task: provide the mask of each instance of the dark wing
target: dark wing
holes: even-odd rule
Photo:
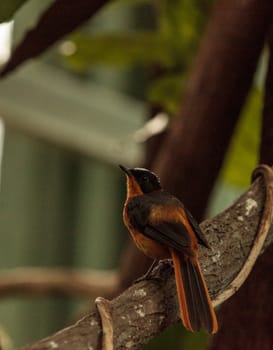
[[[158,205],[161,206],[163,202],[173,205],[175,211],[176,210],[182,207],[181,203],[174,197],[165,192],[160,192],[157,194],[152,194],[154,196],[144,195],[133,198],[127,205],[127,213],[132,226],[144,235],[166,246],[174,249],[180,252],[192,255],[191,249],[191,239],[190,234],[182,222],[173,222],[162,219],[162,221],[156,223],[149,221],[150,214],[154,207]],[[195,228],[192,229],[196,232]],[[164,217],[164,210],[163,215]]]
[[[186,228],[182,223],[174,222],[167,222],[162,221],[162,222],[157,224],[147,223],[142,232],[144,235],[166,246],[174,249],[182,253],[186,253],[189,255],[193,255],[190,246],[191,242],[190,236]]]
[[[198,240],[198,243],[208,248],[210,248],[210,247],[202,231],[197,222],[191,214],[185,207],[184,209],[185,213],[192,228],[193,229]]]

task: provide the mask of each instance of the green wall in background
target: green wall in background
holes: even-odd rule
[[[113,167],[66,152],[8,130],[5,138],[0,204],[0,263],[1,269],[24,266],[68,266],[102,268],[112,268],[116,266],[122,238],[122,209],[121,194],[123,185],[119,171]],[[0,299],[0,323],[17,345],[26,343],[44,336],[64,326],[68,320],[73,303],[65,299],[33,298],[29,299],[21,298]]]

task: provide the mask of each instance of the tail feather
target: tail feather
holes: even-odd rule
[[[174,264],[176,281],[180,311],[182,321],[185,327],[186,328],[191,331],[199,331],[202,326],[205,329],[210,333],[216,333],[218,329],[217,319],[213,308],[206,284],[197,259],[189,258],[185,258],[173,250],[171,252]]]
[[[186,291],[185,295],[186,299],[186,304],[189,310],[188,312],[189,312],[191,322],[193,330],[198,330],[201,328],[201,324],[199,315],[200,311],[200,292],[199,290],[193,282],[192,278],[194,271],[193,273],[192,265],[187,262],[188,261],[183,261],[183,265],[182,272],[183,285]],[[180,267],[182,263],[182,262],[180,262]]]

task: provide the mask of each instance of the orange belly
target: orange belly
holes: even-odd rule
[[[139,250],[140,250],[147,256],[153,259],[167,259],[171,258],[171,256],[168,248],[161,244],[149,238],[142,234],[131,226],[129,223],[129,221],[126,210],[126,204],[123,212],[124,222],[127,227]]]
[[[139,249],[147,256],[153,259],[166,259],[170,258],[170,254],[168,248],[164,247],[163,245],[147,237],[137,231],[130,229],[130,232],[138,248]]]

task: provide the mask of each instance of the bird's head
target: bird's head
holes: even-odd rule
[[[161,189],[160,180],[158,176],[154,173],[146,169],[142,168],[127,168],[121,165],[119,165],[119,166],[123,172],[124,171],[127,177],[127,183],[133,185],[133,184],[138,185],[140,190],[144,193],[148,193],[159,190]]]

